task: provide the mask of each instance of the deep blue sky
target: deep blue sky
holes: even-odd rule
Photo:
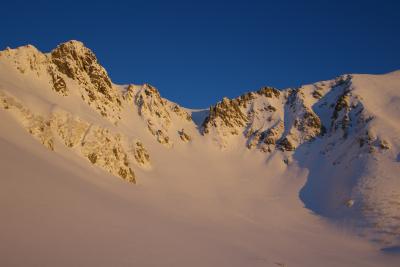
[[[0,48],[21,46],[29,43],[44,51],[49,51],[59,43],[72,39],[81,40],[96,53],[99,60],[106,68],[115,83],[140,83],[147,82],[158,87],[162,95],[185,106],[196,108],[208,106],[225,96],[234,97],[246,91],[255,90],[262,86],[267,85],[284,88],[331,78],[344,73],[383,73],[400,69],[400,1],[250,1],[219,1],[215,0],[189,1],[153,1],[149,0],[137,1],[71,1],[6,1],[1,2],[0,25]]]

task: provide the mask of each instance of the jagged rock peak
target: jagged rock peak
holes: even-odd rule
[[[89,76],[93,75],[96,70],[100,73],[97,73],[110,88],[111,82],[106,71],[103,67],[99,65],[98,61],[95,55],[89,48],[85,47],[83,43],[78,41],[72,40],[58,45],[55,49],[51,51],[51,55],[53,63],[57,65],[61,71],[69,77],[75,79],[77,75],[79,70],[86,72]]]
[[[114,87],[106,71],[99,63],[94,53],[81,42],[74,40],[61,44],[50,53],[52,63],[56,66],[57,71],[78,82],[82,89],[82,97],[89,105],[94,107],[102,116],[110,119],[115,122],[119,120],[119,114],[121,107],[121,103],[122,97],[118,91]]]
[[[80,56],[85,56],[90,54],[91,56],[97,60],[93,52],[88,48],[81,42],[76,40],[71,40],[60,44],[54,49],[51,52],[52,55],[57,55],[55,54],[63,55],[65,56],[70,55],[76,59]]]
[[[94,53],[81,42],[72,40],[59,45],[49,53],[42,53],[33,46],[29,45],[13,49],[6,49],[0,53],[0,58],[5,61],[11,66],[16,68],[22,75],[28,74],[33,75],[44,80],[48,79],[53,90],[63,96],[67,96],[73,94],[79,94],[84,101],[104,117],[115,123],[119,122],[122,103],[122,97],[121,93],[113,84],[106,71],[99,63]],[[72,88],[77,88],[77,92],[72,93]]]

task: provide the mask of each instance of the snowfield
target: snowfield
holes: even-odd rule
[[[150,85],[115,85],[90,50],[78,41],[70,41],[45,54],[30,46],[0,51],[0,239],[0,266],[305,266],[399,266],[400,262],[400,93],[400,71],[382,75],[344,75],[334,79],[296,88],[282,90],[266,87],[233,99],[224,99],[209,109],[191,110],[165,99]]]

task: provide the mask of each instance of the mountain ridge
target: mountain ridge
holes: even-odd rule
[[[139,180],[135,173],[139,172],[144,176],[160,167],[152,160],[160,150],[181,151],[191,150],[196,154],[204,146],[210,146],[217,151],[239,150],[245,153],[262,153],[267,161],[281,159],[283,168],[290,168],[291,164],[297,163],[310,172],[307,182],[300,192],[300,197],[307,207],[319,214],[332,218],[354,218],[356,224],[367,224],[383,242],[396,243],[400,235],[399,192],[400,186],[395,174],[399,167],[400,131],[398,127],[400,70],[384,75],[370,75],[348,74],[332,79],[298,87],[280,90],[270,87],[264,87],[232,99],[224,98],[206,111],[196,111],[183,107],[162,97],[156,88],[148,84],[140,85],[119,85],[113,84],[106,71],[100,64],[93,52],[78,41],[70,41],[60,45],[49,53],[43,54],[31,45],[0,52],[0,107],[13,117],[30,134],[47,148],[58,153],[58,149],[65,146],[89,163],[134,184]],[[385,171],[385,178],[378,178],[385,168],[392,171]],[[391,193],[386,192],[388,187],[393,187]],[[193,118],[202,112],[202,118]]]

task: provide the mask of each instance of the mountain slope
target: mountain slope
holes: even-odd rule
[[[0,118],[5,126],[0,132],[2,148],[2,210],[8,219],[2,223],[8,242],[6,265],[23,265],[23,261],[17,259],[14,251],[20,251],[38,265],[43,265],[43,255],[27,241],[28,230],[40,229],[46,250],[53,241],[57,243],[50,261],[53,266],[61,258],[65,266],[86,264],[107,266],[116,261],[122,266],[129,266],[136,262],[139,266],[181,265],[218,266],[274,266],[275,262],[299,266],[377,266],[384,261],[387,266],[396,266],[396,258],[378,253],[377,248],[398,246],[400,233],[400,183],[398,177],[400,154],[399,125],[400,71],[382,75],[344,75],[332,80],[283,90],[268,87],[231,99],[226,98],[207,110],[190,110],[163,98],[152,85],[115,85],[93,53],[79,41],[68,41],[45,55],[30,45],[0,52]],[[66,259],[61,251],[78,240],[82,231],[90,235],[79,249],[92,254],[86,247],[97,247],[105,252],[112,247],[125,247],[122,251],[112,250],[114,256],[86,257],[77,249],[73,251],[75,259]],[[67,235],[56,238],[46,233],[37,216],[46,218],[50,233],[58,233],[57,223]],[[33,209],[30,228],[17,213]],[[344,227],[334,226],[309,213],[302,205]],[[354,235],[346,236],[350,230],[378,242],[368,243]],[[299,249],[296,242],[307,242],[310,247]],[[81,218],[81,222],[71,221],[68,216]],[[101,222],[93,229],[89,228],[94,221]],[[131,186],[115,178],[138,184]],[[64,215],[60,209],[65,209],[70,215]],[[23,162],[23,168],[18,168],[18,162]],[[41,240],[36,233],[32,239]],[[320,256],[307,257],[317,252]],[[110,245],[98,245],[104,241]],[[116,231],[114,236],[107,231]]]

